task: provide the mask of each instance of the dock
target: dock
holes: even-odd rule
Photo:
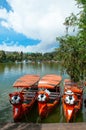
[[[39,124],[35,123],[37,124],[31,123],[0,123],[0,130],[86,130],[86,123],[85,122],[83,123],[49,123],[41,124],[37,123]]]

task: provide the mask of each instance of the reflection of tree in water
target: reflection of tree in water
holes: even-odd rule
[[[5,70],[5,64],[1,63],[0,66],[0,73],[2,73],[3,74]]]
[[[23,63],[20,63],[19,67],[21,70],[22,72],[23,68]]]
[[[11,63],[6,63],[6,66],[5,66],[9,71],[13,69],[15,70],[19,68],[19,64]]]

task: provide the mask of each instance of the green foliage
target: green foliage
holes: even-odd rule
[[[28,60],[33,61],[37,62],[35,61],[41,61],[42,59],[42,53],[32,53],[28,55]]]
[[[86,5],[86,0],[75,0],[78,4],[79,5]]]
[[[64,24],[66,27],[66,31],[67,31],[65,36],[59,37],[57,37],[57,41],[59,41],[60,45],[57,51],[58,53],[59,58],[62,62],[64,67],[69,75],[70,75],[71,79],[75,81],[79,81],[85,78],[83,77],[86,77],[86,0],[76,0],[77,2],[78,7],[82,9],[81,10],[79,14],[78,15],[74,15],[72,12],[71,16],[67,17],[65,20]],[[78,32],[76,36],[71,36],[68,34],[68,30],[71,26],[75,28],[77,25],[78,27]]]
[[[71,25],[73,27],[73,31],[75,31],[75,27],[77,24],[78,23],[78,19],[76,15],[72,13],[71,14],[69,17],[65,18],[65,20],[64,24],[66,27],[66,33],[68,36],[68,30]]]
[[[64,68],[66,68],[67,73],[70,75],[71,79],[75,81],[79,81],[80,79],[84,78],[85,72],[86,62],[85,58],[86,60],[86,50],[84,46],[77,41],[79,41],[78,37],[74,36],[66,36],[57,38],[58,41],[59,39],[60,45],[60,46],[58,50],[59,60],[61,60],[63,64]]]
[[[4,51],[2,51],[4,50],[0,51],[0,62],[5,62],[6,58],[6,55]]]
[[[17,62],[15,61],[20,62],[24,61],[22,60],[35,62],[48,61],[54,61],[52,60],[56,61],[57,59],[57,54],[56,56],[57,52],[56,51],[48,53],[43,53],[45,54],[39,53],[30,53],[16,52],[6,52],[5,54],[5,51],[0,51],[0,62]]]

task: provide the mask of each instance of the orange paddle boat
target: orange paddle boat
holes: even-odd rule
[[[60,99],[60,83],[62,79],[62,77],[54,74],[50,74],[48,75],[44,75],[46,76],[42,77],[38,84],[38,98],[37,96],[38,104],[38,110],[40,118],[44,118],[47,117],[48,113],[59,103]]]
[[[62,98],[62,102],[64,114],[67,122],[68,122],[72,121],[73,117],[75,117],[77,112],[81,109],[82,103],[83,89],[84,88],[80,87],[75,83],[68,79],[65,79],[64,82],[64,93]]]
[[[38,75],[24,75],[24,76],[19,78],[13,85],[13,87],[19,88],[23,89],[19,92],[14,92],[9,94],[10,100],[11,105],[12,103],[13,109],[13,117],[14,121],[19,121],[24,115],[28,114],[28,113],[32,107],[36,100],[37,94],[38,89],[37,91],[37,85],[40,78]]]

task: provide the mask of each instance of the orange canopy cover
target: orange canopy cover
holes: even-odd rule
[[[41,88],[48,88],[52,89],[61,82],[62,78],[61,76],[53,74],[48,74],[50,75],[44,75],[46,76],[42,77],[38,84],[38,87]]]
[[[34,85],[39,81],[40,77],[39,75],[25,75],[23,76],[16,80],[16,81],[13,85],[13,87],[28,88]]]

